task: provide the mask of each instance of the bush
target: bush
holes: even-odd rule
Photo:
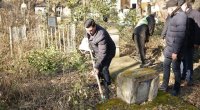
[[[70,53],[66,55],[56,50],[55,48],[51,47],[50,48],[41,50],[32,51],[28,57],[28,61],[30,65],[34,66],[37,70],[43,74],[47,75],[50,74],[54,74],[63,70],[63,71],[68,70],[77,70],[84,71],[86,66],[85,61],[87,60],[79,54],[80,53],[76,53],[78,52]]]

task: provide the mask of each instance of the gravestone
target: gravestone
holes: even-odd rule
[[[109,32],[110,36],[114,42],[116,46],[116,52],[115,57],[120,57],[120,51],[119,47],[120,49],[119,42],[119,33],[118,29],[114,28],[110,28],[109,30],[108,28],[108,34]]]
[[[26,25],[23,25],[19,27],[12,27],[11,31],[11,35],[14,42],[17,42],[21,40],[27,40],[26,32],[27,30]]]
[[[48,16],[48,26],[52,27],[56,27],[57,25],[57,19],[55,18],[58,18],[54,16],[50,16],[49,18]]]
[[[117,97],[118,97],[129,104],[136,103],[136,104],[140,104],[146,101],[152,101],[157,95],[159,83],[159,73],[158,73],[154,70],[147,68],[138,68],[140,69],[136,69],[133,71],[127,71],[120,73],[117,77]]]

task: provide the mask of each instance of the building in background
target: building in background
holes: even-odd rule
[[[165,4],[166,0],[117,0],[116,4],[116,8],[119,14],[118,15],[121,21],[122,20],[123,20],[126,15],[129,11],[129,10],[134,9],[136,9],[137,13],[137,16],[141,16],[141,17],[149,14],[152,13],[156,12],[157,17],[159,20],[160,21],[164,21],[167,15],[166,10],[161,9],[165,6]]]

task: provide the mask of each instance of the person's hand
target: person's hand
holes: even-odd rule
[[[90,75],[94,76],[99,74],[99,70],[97,68],[93,68],[95,69],[91,71],[90,74]]]
[[[177,54],[176,53],[172,53],[172,60],[176,60],[177,58]]]
[[[93,68],[95,69],[93,70],[95,75],[98,75],[99,74],[99,70],[97,68]]]

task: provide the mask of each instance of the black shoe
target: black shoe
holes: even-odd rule
[[[106,82],[108,86],[111,85],[111,82]],[[102,81],[99,83],[102,85],[104,85],[104,82]]]
[[[98,84],[94,83],[96,84],[94,84],[89,85],[93,88],[98,88]]]
[[[109,96],[110,92],[108,85],[104,85],[104,93],[105,99],[109,99],[110,98],[110,94]]]
[[[111,83],[110,81],[108,82],[107,83],[108,86],[112,84]]]
[[[140,68],[145,68],[152,65],[152,62],[150,61],[144,61],[146,62],[142,64],[141,63]]]
[[[186,78],[185,77],[181,77],[181,80],[185,80]]]
[[[173,90],[171,93],[172,96],[178,96],[179,95],[179,91]]]
[[[166,92],[167,92],[167,87],[165,87],[161,85],[159,88],[159,90]]]
[[[105,92],[105,98],[106,100],[110,98],[109,92]]]
[[[187,87],[188,86],[192,86],[193,85],[193,81],[188,81]]]

